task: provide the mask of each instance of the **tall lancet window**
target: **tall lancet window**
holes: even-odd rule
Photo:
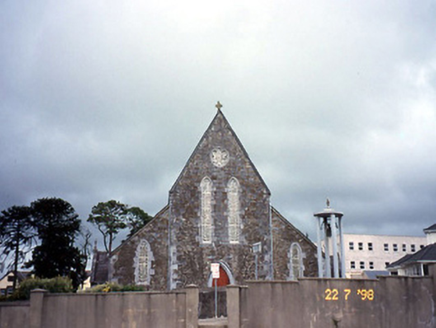
[[[295,280],[303,276],[303,270],[304,272],[302,257],[302,251],[300,246],[298,243],[294,243],[291,245],[290,252],[290,278],[291,280]]]
[[[212,182],[209,177],[205,177],[202,181],[200,186],[201,192],[201,225],[200,230],[201,242],[206,244],[212,242]]]
[[[229,243],[239,243],[240,229],[240,201],[239,197],[240,191],[240,186],[238,180],[235,178],[231,178],[228,183],[227,189],[228,205],[228,221]]]
[[[137,247],[135,257],[135,283],[138,285],[150,285],[150,280],[151,262],[152,258],[150,246],[148,242],[144,239],[142,239]]]

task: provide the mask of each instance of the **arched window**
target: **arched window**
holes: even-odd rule
[[[151,264],[152,256],[150,246],[148,242],[144,239],[142,239],[137,247],[136,251],[135,262],[135,283],[138,285],[149,285],[150,283]]]
[[[228,208],[228,225],[229,243],[239,243],[240,229],[240,199],[239,201],[240,186],[238,180],[233,177],[229,180],[227,188]]]
[[[209,177],[205,177],[201,182],[200,186],[201,194],[201,224],[200,229],[201,243],[207,244],[212,242],[212,182]]]
[[[290,278],[291,280],[295,280],[303,276],[303,270],[304,272],[302,257],[302,251],[300,246],[298,243],[294,243],[291,245],[290,252]]]

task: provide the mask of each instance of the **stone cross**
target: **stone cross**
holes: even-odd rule
[[[220,103],[219,101],[218,101],[215,107],[219,110],[223,107]]]

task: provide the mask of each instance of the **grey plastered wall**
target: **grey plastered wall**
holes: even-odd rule
[[[0,328],[11,328],[24,327],[28,327],[30,304],[29,302],[12,302],[8,303],[4,302],[0,304]]]
[[[46,295],[44,299],[44,307],[42,315],[42,327],[51,328],[73,328],[79,327],[88,328],[128,327],[139,327],[143,326],[154,327],[158,327],[185,328],[185,293],[111,293],[109,294],[58,295]]]
[[[246,295],[241,295],[245,300],[246,304],[243,308],[242,318],[247,322],[246,327],[255,328],[273,327],[304,328],[352,327],[357,328],[431,328],[436,327],[434,281],[432,277],[411,278],[401,277],[384,277],[379,280],[322,279],[302,279],[297,282],[249,282]],[[373,301],[363,297],[359,292],[372,290],[374,294]]]
[[[174,292],[144,292],[84,294],[50,294],[43,290],[32,291],[30,303],[23,304],[19,303],[9,304],[0,302],[0,328],[7,328],[104,328],[135,327],[196,328],[198,324],[198,288],[190,285],[186,290]]]

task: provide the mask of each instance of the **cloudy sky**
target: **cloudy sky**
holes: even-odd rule
[[[436,3],[432,1],[291,1],[273,0],[207,1],[203,0],[119,1],[29,1],[2,0],[0,8],[0,210],[16,205],[26,205],[41,197],[59,197],[69,201],[85,221],[95,203],[112,199],[142,208],[153,215],[166,205],[169,190],[216,112],[215,103],[219,100],[227,117],[271,191],[273,205],[302,231],[315,238],[314,212],[324,209],[326,196],[331,199],[332,207],[343,212],[345,232],[355,233],[423,235],[422,229],[436,222]]]

